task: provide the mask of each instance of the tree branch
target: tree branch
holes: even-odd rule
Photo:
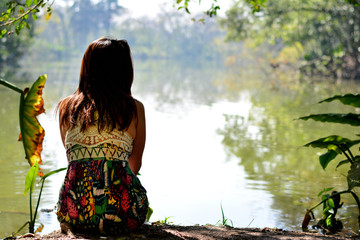
[[[31,7],[26,11],[25,12],[14,19],[1,24],[0,23],[0,27],[8,26],[13,24],[15,22],[23,18],[27,15],[31,13],[34,9],[38,8],[44,1],[45,0],[42,0],[40,1],[35,5]]]

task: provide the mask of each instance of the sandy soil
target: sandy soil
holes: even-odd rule
[[[18,239],[34,240],[37,239],[61,239],[65,240],[72,239],[106,239],[113,240],[142,239],[150,239],[154,240],[157,239],[180,240],[184,239],[189,240],[210,240],[227,239],[231,240],[244,239],[263,239],[267,240],[290,239],[318,240],[323,239],[360,239],[354,232],[343,231],[335,235],[325,235],[314,232],[307,232],[285,231],[280,229],[258,228],[235,228],[211,226],[186,226],[164,225],[145,225],[136,232],[129,234],[115,237],[95,236],[78,235],[72,236],[65,235],[58,230],[46,235],[24,235],[17,238]]]

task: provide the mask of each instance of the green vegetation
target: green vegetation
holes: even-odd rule
[[[346,175],[348,186],[346,190],[338,192],[334,190],[331,194],[325,193],[332,190],[334,188],[327,188],[320,192],[318,196],[322,196],[322,201],[315,206],[307,210],[302,227],[306,228],[312,216],[315,214],[311,211],[323,203],[323,217],[317,224],[319,227],[327,229],[332,232],[335,232],[342,228],[342,223],[335,218],[337,211],[344,204],[340,203],[340,195],[347,193],[351,194],[355,200],[357,204],[359,212],[359,226],[360,224],[360,202],[358,197],[354,191],[354,188],[360,186],[360,155],[354,155],[350,148],[360,143],[360,139],[351,140],[337,135],[331,135],[308,143],[304,146],[316,148],[326,149],[327,151],[319,157],[320,163],[323,169],[325,170],[329,163],[342,153],[347,159],[339,161],[336,167],[337,168],[346,164],[350,164],[350,168]],[[360,126],[360,114],[356,113],[341,114],[335,113],[326,113],[324,114],[315,114],[306,116],[299,118],[302,120],[306,120],[310,119],[322,122],[344,124],[354,126]],[[348,94],[343,95],[339,95],[320,101],[320,103],[327,102],[331,102],[337,100],[343,104],[352,106],[358,108],[360,107],[360,95]]]
[[[152,224],[157,225],[169,225],[174,223],[168,220],[174,216],[168,216],[170,217],[165,217],[164,220],[159,220],[152,223]]]
[[[221,220],[220,220],[215,224],[218,225],[228,227],[234,227],[233,224],[232,220],[226,217],[224,213],[223,206],[222,208],[222,203],[220,203],[221,210],[222,216]]]
[[[43,188],[46,178],[58,172],[65,170],[66,168],[58,169],[50,172],[45,175],[39,170],[39,164],[41,164],[41,158],[42,144],[45,133],[36,117],[40,114],[44,112],[43,103],[42,92],[46,79],[46,75],[42,75],[36,80],[30,89],[25,89],[24,91],[12,84],[4,80],[0,79],[0,84],[16,92],[20,93],[19,116],[19,124],[21,133],[19,137],[19,142],[22,140],[26,158],[31,166],[26,177],[24,195],[26,195],[29,191],[29,200],[30,220],[23,225],[15,234],[24,228],[29,223],[29,233],[35,233],[35,226],[36,218]],[[33,215],[32,196],[37,175],[41,176],[41,186],[35,210]]]
[[[266,2],[266,8],[261,8],[253,14],[253,9],[248,5],[247,1],[240,0],[235,2],[234,6],[228,11],[225,18],[221,20],[221,24],[227,31],[227,39],[232,41],[249,40],[253,46],[258,46],[265,42],[273,44],[276,47],[284,50],[287,47],[300,46],[303,52],[298,58],[295,64],[303,74],[329,76],[335,78],[356,79],[360,79],[360,7],[355,0],[349,4],[341,0],[321,1],[323,0],[309,1],[281,1],[273,0],[256,2]],[[277,56],[272,56],[274,60],[269,62],[274,69],[285,67],[294,62],[289,62],[288,59],[277,59]]]
[[[0,33],[0,63],[1,69],[0,74],[0,78],[14,79],[14,76],[16,72],[16,69],[20,67],[19,60],[28,49],[33,42],[32,40],[34,35],[34,30],[33,28],[28,31],[23,31],[20,35],[11,34],[7,34],[2,39]],[[7,13],[7,9],[6,4],[8,1],[4,0],[0,0],[0,13]],[[23,21],[27,24],[31,24],[35,21],[31,18]],[[0,24],[2,25],[4,17],[0,18]],[[0,27],[0,31],[7,31],[6,29],[4,30]]]

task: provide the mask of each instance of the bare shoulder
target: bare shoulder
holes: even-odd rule
[[[143,103],[138,100],[134,98],[136,105],[137,109],[137,113],[140,114],[142,114],[143,116],[145,109],[144,111],[144,107]]]

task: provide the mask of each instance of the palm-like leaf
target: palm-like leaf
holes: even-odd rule
[[[348,124],[354,126],[360,126],[360,115],[358,114],[351,113],[345,114],[328,113],[326,114],[315,114],[307,116],[302,117],[298,118],[302,120],[307,120],[311,119],[315,121],[325,122],[334,123]]]
[[[42,90],[45,84],[47,76],[43,75],[36,80],[21,102],[20,105],[20,125],[21,133],[20,138],[23,142],[27,160],[32,167],[36,163],[41,164],[41,157],[42,145],[45,134],[44,130],[38,121],[36,117],[41,113],[45,112],[43,106],[44,104],[42,96]]]
[[[335,151],[339,153],[341,153],[341,152],[338,148],[338,146],[344,145],[345,146],[348,148],[349,148],[356,144],[360,143],[360,140],[352,140],[336,135],[330,135],[330,136],[318,139],[314,141],[308,143],[303,146],[317,148],[326,148],[326,149]]]
[[[323,100],[318,103],[329,102],[336,100],[337,100],[341,101],[343,104],[347,105],[350,105],[356,107],[360,107],[360,95],[358,94],[353,94],[347,93],[349,94],[341,95],[337,95]]]

